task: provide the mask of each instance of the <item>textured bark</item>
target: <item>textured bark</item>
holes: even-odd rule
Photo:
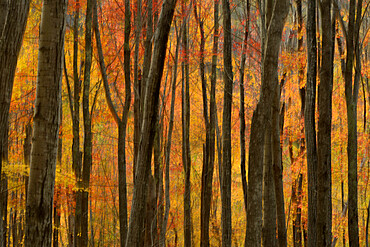
[[[155,126],[158,113],[159,94],[161,78],[163,74],[164,62],[166,53],[168,37],[176,3],[176,0],[167,0],[163,2],[161,14],[159,18],[158,25],[154,38],[154,45],[152,59],[148,77],[146,93],[144,102],[143,121],[141,130],[139,150],[137,158],[135,177],[136,177],[133,195],[130,222],[127,236],[126,245],[128,247],[140,247],[141,232],[143,225],[143,216],[145,211],[146,193],[146,182],[149,175],[152,153],[153,141],[155,133]]]
[[[230,4],[228,0],[222,0],[223,18],[224,40],[224,50],[223,55],[224,59],[224,100],[222,126],[222,150],[221,189],[222,211],[221,217],[222,225],[222,247],[232,246],[232,229],[231,206],[231,123],[232,101],[233,83],[232,60],[232,40],[231,19]]]
[[[3,177],[2,166],[6,164],[7,160],[3,159],[6,155],[8,147],[8,126],[9,110],[14,78],[17,65],[18,56],[22,43],[27,21],[30,1],[28,0],[20,0],[9,4],[8,0],[1,0],[0,3],[0,81],[0,161],[0,176]],[[6,200],[5,195],[0,197],[0,243],[5,244],[6,242],[6,232],[4,231],[6,223],[5,218],[4,219],[7,210],[4,204]],[[5,181],[0,183],[5,185]]]
[[[98,52],[100,69],[103,79],[106,100],[110,111],[118,127],[118,165],[119,197],[119,211],[120,233],[120,245],[121,247],[125,246],[127,233],[127,204],[126,159],[126,136],[128,115],[131,102],[131,88],[130,65],[130,50],[129,43],[131,27],[130,20],[131,13],[130,10],[130,0],[125,0],[125,15],[124,58],[123,67],[122,64],[121,59],[119,59],[121,65],[124,69],[125,83],[125,101],[121,119],[118,115],[117,110],[114,105],[111,97],[105,63],[103,53],[98,22],[97,5],[95,1],[94,5],[93,24]]]
[[[26,206],[26,235],[25,242],[26,246],[51,246],[52,234],[52,210],[54,189],[55,175],[60,117],[59,113],[61,106],[61,83],[63,67],[63,57],[65,24],[65,20],[67,5],[66,0],[55,0],[48,1],[43,4],[40,28],[39,53],[39,57],[36,98],[34,119],[33,138],[31,156],[31,161],[30,176]]]
[[[191,208],[191,183],[190,179],[191,169],[190,139],[190,104],[189,81],[189,55],[188,32],[188,25],[187,16],[185,15],[184,20],[182,34],[182,47],[183,51],[182,74],[182,156],[184,172],[184,187],[185,185],[184,194],[184,246],[189,247],[192,245],[192,231]],[[182,1],[182,12],[185,14],[185,3]]]
[[[271,117],[271,113],[272,101],[271,97],[277,89],[276,84],[278,81],[278,57],[280,48],[282,33],[286,17],[289,11],[288,7],[289,1],[283,0],[276,0],[267,34],[266,41],[264,48],[263,67],[261,91],[260,99],[254,112],[252,118],[249,152],[248,169],[248,196],[247,219],[247,236],[245,246],[261,246],[262,212],[262,191],[263,157],[265,130],[265,124]]]
[[[273,247],[276,246],[276,207],[275,190],[273,173],[272,141],[272,127],[271,123],[266,123],[265,142],[264,146],[263,177],[263,217],[262,240],[262,246],[269,246]]]
[[[333,65],[333,44],[332,29],[331,6],[331,0],[326,0],[321,2],[322,14],[321,13],[322,19],[321,25],[322,33],[322,59],[320,71],[320,82],[318,90],[318,111],[319,111],[317,148],[318,152],[317,179],[317,225],[316,246],[330,246],[332,237],[331,231],[332,225],[332,214],[331,191],[331,133],[332,111],[332,95],[333,79],[332,75]]]
[[[316,1],[309,1],[307,11],[307,75],[304,119],[305,127],[305,137],[307,152],[306,159],[307,157],[308,197],[308,220],[307,247],[316,247],[316,223],[317,219],[316,214],[317,190],[316,192],[317,184],[317,151],[316,140],[315,113],[316,91],[317,58],[316,25]]]
[[[293,185],[295,193],[296,193],[296,199],[294,209],[295,217],[293,220],[293,235],[294,247],[301,247],[302,245],[302,238],[301,217],[302,197],[302,174],[299,174],[298,178],[295,181]]]

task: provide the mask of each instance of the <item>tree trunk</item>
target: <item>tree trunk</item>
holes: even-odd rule
[[[172,83],[172,87],[171,104],[169,124],[168,131],[166,147],[165,152],[165,197],[166,203],[164,215],[163,223],[161,227],[159,243],[161,247],[165,247],[166,234],[169,215],[170,205],[170,159],[172,139],[172,134],[174,122],[174,113],[176,94],[177,72],[178,63],[179,49],[180,43],[181,33],[177,35],[177,42],[175,54],[175,58],[173,72]]]
[[[13,85],[19,52],[21,47],[26,26],[29,9],[30,0],[20,0],[9,4],[8,0],[1,0],[0,3],[1,10],[0,11],[0,86],[0,160],[0,180],[3,180],[3,176],[2,167],[8,162],[4,158],[8,148],[8,125],[9,111]],[[0,243],[5,244],[6,242],[6,221],[3,220],[6,219],[7,208],[5,203],[6,199],[3,195],[0,198]],[[8,182],[4,181],[0,183],[4,185]],[[6,193],[3,189],[1,193]]]
[[[348,159],[348,222],[349,246],[359,246],[358,205],[358,192],[357,169],[357,104],[359,88],[359,82],[361,70],[361,64],[359,44],[359,36],[362,14],[362,0],[359,0],[356,7],[356,0],[350,0],[348,27],[346,45],[347,43],[347,50],[346,65],[344,74],[345,82],[345,92],[347,111],[348,143],[347,149]],[[355,68],[355,75],[353,80],[353,68]]]
[[[250,141],[249,151],[248,194],[247,223],[247,238],[244,246],[261,246],[262,212],[262,196],[263,152],[265,132],[265,123],[270,120],[272,103],[271,97],[277,89],[276,84],[278,81],[278,57],[280,48],[282,33],[286,17],[288,13],[288,5],[289,1],[283,0],[276,0],[274,8],[274,12],[272,15],[266,38],[266,43],[264,47],[263,69],[261,96],[253,115],[252,119]]]
[[[58,247],[59,245],[59,237],[61,222],[61,196],[60,198],[61,190],[61,186],[59,185],[55,191],[54,196],[54,202],[53,211],[54,209],[53,216],[54,220],[53,235],[53,247]],[[57,167],[58,165],[61,173],[62,159],[62,133],[60,130],[58,141],[57,163]],[[62,113],[63,111],[61,109],[60,114],[60,121],[62,124]]]
[[[126,165],[126,132],[128,116],[131,102],[131,88],[130,65],[130,48],[129,43],[131,27],[130,20],[131,13],[130,8],[130,0],[125,0],[125,15],[124,60],[123,68],[124,66],[125,86],[125,102],[121,119],[118,115],[117,110],[114,105],[111,97],[105,63],[103,53],[98,22],[97,2],[94,3],[93,24],[98,52],[100,69],[103,79],[106,100],[110,111],[118,127],[118,164],[119,198],[119,210],[120,232],[120,245],[121,247],[125,246],[127,233],[127,198]]]
[[[244,204],[245,209],[245,213],[247,213],[247,188],[246,171],[245,162],[246,164],[245,135],[245,130],[246,126],[245,119],[245,106],[244,73],[246,60],[246,56],[248,43],[250,16],[250,2],[251,1],[247,0],[246,4],[247,12],[247,22],[245,25],[245,33],[242,51],[241,61],[239,73],[240,72],[239,84],[240,96],[240,107],[239,111],[240,125],[240,162],[241,176],[243,192]]]
[[[77,246],[88,246],[88,202],[89,196],[90,174],[92,163],[92,143],[91,120],[90,105],[89,101],[90,91],[90,77],[92,58],[92,17],[94,0],[88,0],[87,3],[86,13],[85,28],[85,66],[84,70],[83,93],[82,99],[83,109],[84,142],[83,149],[82,183],[77,193],[79,193],[81,197],[81,226],[80,231],[77,238]]]
[[[271,123],[265,125],[266,126],[264,152],[263,183],[264,181],[263,190],[263,217],[262,240],[262,246],[268,247],[269,246],[274,247],[276,244],[276,206],[275,189],[273,175],[272,150],[272,127]]]
[[[316,25],[316,1],[308,1],[307,16],[307,79],[306,86],[305,109],[304,117],[305,127],[305,137],[307,153],[307,166],[308,188],[308,235],[307,237],[308,247],[316,247],[316,223],[317,219],[316,214],[317,192],[316,190],[317,186],[317,151],[316,140],[315,113],[316,91],[317,58]]]
[[[232,229],[231,206],[231,133],[231,123],[232,101],[233,82],[232,61],[232,38],[231,19],[230,4],[228,0],[222,0],[223,16],[224,40],[224,82],[224,105],[223,110],[222,133],[222,160],[221,179],[222,177],[221,186],[222,212],[221,218],[222,224],[222,247],[232,246]]]
[[[58,140],[58,135],[60,119],[59,111],[61,110],[61,83],[63,67],[63,56],[65,25],[65,17],[67,5],[65,0],[55,0],[44,2],[42,9],[42,15],[40,27],[39,57],[36,98],[34,119],[33,138],[31,156],[31,160],[30,177],[28,191],[28,196],[26,206],[26,235],[25,242],[26,246],[51,246],[52,232],[52,211],[54,188]]]
[[[162,5],[162,9],[154,39],[154,45],[152,59],[148,77],[143,116],[143,122],[141,130],[139,151],[137,158],[135,177],[136,177],[133,195],[130,222],[127,236],[126,245],[128,247],[140,247],[141,232],[143,225],[143,217],[145,212],[146,192],[146,182],[149,175],[152,153],[153,141],[155,133],[155,126],[158,113],[159,94],[161,78],[163,73],[164,63],[167,47],[168,37],[176,3],[176,0],[165,0]]]
[[[332,75],[333,63],[333,43],[332,30],[331,7],[331,0],[326,0],[321,2],[322,14],[322,20],[321,24],[322,34],[322,61],[320,71],[320,82],[318,90],[318,109],[319,113],[318,130],[318,148],[317,183],[317,225],[316,246],[330,246],[332,237],[331,231],[332,225],[331,181],[331,131],[332,109],[332,93],[333,79]]]
[[[184,238],[184,247],[191,247],[192,243],[192,231],[191,208],[191,183],[190,179],[191,169],[190,138],[190,105],[189,82],[189,55],[188,32],[188,23],[185,6],[185,0],[182,3],[182,12],[184,16],[183,20],[182,39],[183,58],[182,67],[182,157],[184,172]]]

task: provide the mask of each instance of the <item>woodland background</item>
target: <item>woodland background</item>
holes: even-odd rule
[[[369,117],[370,88],[369,31],[370,25],[369,0],[319,0],[311,9],[307,0],[236,0],[219,2],[215,0],[177,0],[171,25],[158,100],[158,110],[150,175],[144,179],[146,186],[145,213],[142,217],[141,246],[283,246],[340,246],[368,246],[370,197],[369,193],[370,165],[370,128]],[[130,216],[135,181],[134,174],[144,110],[145,79],[147,80],[158,21],[162,6],[162,0],[99,0],[69,0],[65,16],[64,65],[62,84],[58,155],[56,166],[52,226],[54,246],[123,246]],[[43,2],[39,0],[25,1],[1,0],[1,8],[29,3],[27,23],[16,66],[7,127],[0,125],[7,140],[2,143],[1,198],[1,246],[22,246],[26,244],[26,202],[29,179],[33,119],[35,108],[41,14]],[[268,22],[281,16],[283,26],[276,70],[279,80],[269,80],[278,87],[279,98],[268,106],[278,111],[281,166],[272,166],[279,154],[272,150],[271,137],[263,130],[260,162],[251,163],[250,145],[252,116],[262,96],[263,75],[268,63],[262,59],[268,53]],[[307,164],[307,145],[305,130],[305,105],[309,96],[313,104],[313,121],[320,133],[319,118],[329,120],[329,146],[317,146],[318,153],[326,149],[329,160],[324,168],[318,166],[318,191],[325,187],[326,199],[313,202],[309,198],[309,168]],[[327,217],[325,234],[318,230],[316,235],[330,241],[322,245],[310,241],[309,205],[315,205],[315,209],[327,208],[326,217],[317,216],[317,221]],[[320,115],[320,87],[325,58],[332,56],[331,79],[327,80],[330,115]],[[355,184],[349,182],[348,130],[347,123],[350,118],[357,124],[356,135]],[[318,57],[315,83],[309,90],[307,82],[312,66],[307,60],[312,51],[307,40],[309,20],[313,25]],[[261,214],[256,216],[257,242],[253,245],[247,245],[248,241],[247,202],[253,204],[256,199]],[[283,193],[284,230],[278,223],[275,206],[279,205],[274,175],[279,176],[280,171]],[[348,118],[345,77],[353,81],[356,114]],[[227,131],[225,110],[230,113],[230,154],[224,149]],[[222,183],[230,185],[229,204],[221,202]],[[326,54],[325,35],[329,32],[332,41],[332,53]],[[226,5],[230,6],[231,30],[225,26]],[[348,188],[356,188],[356,204],[350,204]],[[85,80],[88,58],[91,53],[91,68],[89,84]],[[260,185],[255,191],[248,187],[254,177]],[[91,137],[91,150],[84,148],[86,134]],[[128,191],[119,191],[120,179],[125,176],[124,184]],[[349,223],[348,216],[358,211],[357,221]],[[357,228],[357,241],[347,230]],[[259,174],[251,176],[251,166],[259,168]],[[91,154],[91,165],[86,165],[84,158]],[[4,31],[1,42],[0,53],[6,41]],[[230,215],[230,221],[220,217],[227,211]],[[273,120],[264,118],[263,125],[269,126]],[[90,117],[90,134],[84,119]],[[225,56],[231,59],[231,67],[225,64]],[[224,93],[232,96],[232,102],[226,100]],[[276,99],[273,90],[266,97]],[[284,3],[285,9],[272,8]],[[97,42],[97,28],[102,43]],[[123,193],[128,196],[122,204]],[[280,238],[282,229],[286,238]],[[86,36],[90,28],[90,41]],[[324,183],[320,183],[320,177],[324,176]],[[256,191],[259,197],[252,199]],[[88,102],[86,110],[83,100]],[[224,162],[230,158],[229,166]]]

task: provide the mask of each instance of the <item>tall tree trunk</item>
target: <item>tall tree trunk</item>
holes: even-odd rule
[[[72,167],[76,181],[75,181],[77,185],[81,179],[82,154],[80,150],[80,102],[81,82],[79,77],[78,66],[78,59],[79,30],[79,14],[80,4],[78,0],[76,2],[76,9],[74,14],[73,31],[73,85],[74,89],[73,94],[73,104],[72,101],[72,95],[69,96],[72,119],[73,140],[72,147]],[[80,234],[81,222],[81,200],[80,195],[78,191],[75,191],[73,196],[75,201],[75,205],[74,216],[72,213],[70,216],[72,225],[70,226],[74,228],[72,240],[73,246],[77,245],[78,232]],[[68,77],[66,74],[66,80],[68,83]]]
[[[135,40],[134,63],[134,120],[134,159],[133,180],[135,184],[136,179],[136,175],[137,159],[138,153],[140,146],[140,138],[142,122],[143,110],[142,108],[144,104],[145,89],[143,89],[139,79],[138,57],[139,55],[139,45],[141,30],[141,6],[142,0],[137,0],[136,3],[135,29]]]
[[[184,169],[185,186],[184,193],[184,246],[191,247],[192,231],[191,208],[191,183],[190,179],[191,169],[190,141],[190,104],[189,81],[189,61],[188,28],[188,23],[187,18],[185,11],[185,0],[182,3],[182,11],[185,16],[184,18],[182,38],[182,47],[184,56],[184,60],[182,64],[182,157]]]
[[[262,192],[263,156],[265,132],[265,123],[271,119],[271,113],[272,101],[271,96],[277,89],[276,83],[278,83],[278,57],[280,48],[282,33],[288,11],[288,7],[289,1],[285,0],[276,0],[267,35],[264,50],[261,96],[256,108],[253,114],[251,127],[250,144],[249,148],[248,197],[247,220],[247,238],[244,246],[261,246],[262,212]]]
[[[2,167],[8,162],[2,159],[8,155],[6,155],[8,147],[8,125],[9,111],[12,92],[14,79],[19,53],[21,47],[26,26],[29,9],[30,0],[20,0],[9,4],[9,0],[2,0],[0,3],[1,8],[0,13],[1,14],[0,21],[0,102],[0,180],[1,181],[3,177]],[[0,196],[0,243],[5,244],[6,242],[6,233],[5,229],[7,208],[5,203],[6,199],[5,195]],[[3,187],[1,193],[4,195],[5,191]],[[4,185],[8,182],[4,181],[0,183]]]
[[[143,122],[141,130],[139,151],[137,158],[135,177],[136,177],[132,202],[130,222],[127,236],[126,245],[128,247],[140,247],[141,232],[143,225],[143,217],[145,212],[146,192],[146,182],[149,175],[152,153],[153,141],[155,133],[155,126],[158,113],[159,94],[162,75],[163,75],[164,62],[167,48],[167,43],[172,20],[176,3],[176,0],[165,0],[162,5],[162,9],[154,39],[154,45],[152,59],[148,77],[145,101],[144,103]]]
[[[103,53],[98,22],[97,2],[94,3],[93,23],[98,52],[100,69],[103,79],[106,100],[110,111],[118,127],[118,164],[119,196],[119,210],[120,232],[120,245],[121,247],[125,246],[127,233],[127,198],[126,165],[126,135],[128,115],[131,102],[131,88],[130,65],[130,48],[129,43],[131,27],[130,20],[131,13],[130,8],[130,0],[125,0],[125,21],[124,54],[124,60],[123,64],[125,80],[125,101],[123,109],[122,118],[118,116],[117,110],[114,105],[111,97],[105,63]],[[122,66],[121,59],[120,62]]]
[[[77,193],[81,194],[81,226],[80,231],[77,238],[77,246],[88,246],[88,202],[89,196],[90,174],[92,163],[92,143],[91,120],[90,105],[89,101],[90,91],[90,77],[92,58],[92,20],[93,8],[94,0],[88,0],[87,3],[86,13],[85,28],[85,66],[84,70],[83,93],[82,99],[83,109],[84,142],[83,149],[82,184]],[[93,107],[91,111],[92,113]]]
[[[246,2],[247,14],[247,18],[245,26],[244,42],[243,43],[241,60],[239,72],[240,74],[239,82],[240,104],[239,114],[240,122],[240,164],[242,184],[244,201],[245,213],[247,213],[247,188],[246,171],[245,162],[246,164],[245,135],[245,130],[246,126],[245,119],[245,105],[244,74],[246,60],[246,56],[248,43],[249,30],[250,20],[250,1],[248,0]]]
[[[63,67],[63,57],[65,26],[67,3],[65,0],[51,0],[43,3],[42,14],[40,28],[39,54],[37,85],[32,146],[30,176],[28,191],[28,196],[26,206],[26,235],[25,242],[26,246],[51,246],[52,232],[52,212],[57,152],[61,102],[61,83]]]
[[[228,0],[222,0],[223,17],[224,39],[224,50],[223,54],[224,58],[224,105],[223,110],[222,133],[222,160],[221,179],[222,177],[221,186],[222,212],[221,218],[222,224],[222,247],[232,246],[232,229],[231,206],[231,123],[232,101],[233,83],[232,60],[232,40],[231,17],[230,4]]]
[[[159,243],[161,247],[165,247],[166,234],[169,215],[170,205],[170,159],[172,139],[172,134],[174,122],[174,112],[176,95],[177,73],[178,61],[181,33],[177,35],[177,43],[176,47],[174,64],[172,80],[172,90],[171,101],[170,116],[168,130],[167,140],[165,152],[165,197],[166,203],[163,222],[161,227]]]
[[[318,90],[318,109],[319,113],[318,130],[318,148],[317,183],[317,225],[316,246],[330,246],[332,237],[331,231],[332,225],[331,183],[331,131],[332,109],[332,91],[333,79],[332,75],[333,63],[333,44],[332,29],[331,6],[331,0],[326,0],[321,2],[322,14],[322,20],[321,24],[322,34],[322,61],[320,71],[320,82]]]
[[[359,88],[359,82],[361,70],[361,64],[359,42],[359,36],[362,14],[362,0],[358,0],[356,8],[356,0],[351,0],[349,10],[347,38],[346,42],[347,46],[347,50],[346,65],[344,74],[345,82],[345,93],[347,109],[348,147],[347,145],[348,165],[348,222],[349,242],[349,246],[359,246],[358,205],[358,196],[357,165],[357,104]],[[353,68],[355,68],[355,75],[353,80]]]
[[[307,166],[308,188],[308,226],[307,247],[316,247],[316,223],[317,219],[316,214],[317,192],[316,190],[317,186],[317,151],[316,140],[315,113],[316,91],[317,58],[316,24],[316,1],[308,1],[307,14],[307,79],[306,86],[305,109],[304,117],[305,129],[305,137],[307,152]]]

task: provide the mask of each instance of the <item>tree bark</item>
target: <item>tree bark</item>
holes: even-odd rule
[[[308,188],[308,226],[307,247],[316,247],[316,223],[317,219],[316,214],[317,192],[316,190],[317,186],[317,151],[316,140],[315,113],[316,91],[317,58],[316,24],[316,1],[309,1],[307,11],[307,79],[306,86],[305,109],[304,117],[305,129],[305,137],[307,152],[307,166]]]
[[[26,235],[25,242],[26,246],[51,246],[52,232],[52,211],[54,188],[58,140],[58,135],[60,119],[59,111],[61,110],[61,83],[63,67],[63,56],[66,12],[67,4],[65,0],[53,0],[44,2],[42,9],[42,15],[40,28],[39,57],[36,98],[34,119],[33,138],[31,156],[31,160],[30,177],[28,191],[28,196],[26,206]]]
[[[176,3],[176,0],[165,0],[162,5],[162,9],[154,39],[154,45],[152,59],[148,77],[147,86],[144,104],[143,121],[141,130],[139,150],[137,158],[137,163],[135,175],[136,178],[134,188],[132,203],[130,222],[127,236],[126,245],[128,247],[140,247],[141,232],[143,225],[143,216],[145,211],[146,193],[146,182],[149,175],[152,153],[153,141],[155,133],[155,126],[158,113],[158,108],[160,84],[163,72],[165,58],[167,46],[168,37]]]
[[[331,231],[332,225],[332,214],[331,191],[331,133],[332,111],[332,93],[333,79],[332,75],[333,65],[333,44],[332,29],[331,6],[331,0],[326,0],[321,2],[322,13],[321,11],[322,20],[321,24],[322,34],[322,61],[320,71],[320,82],[318,90],[318,108],[319,112],[318,131],[318,148],[317,183],[317,225],[316,246],[330,246],[332,237]]]
[[[264,48],[263,67],[261,91],[260,99],[254,112],[252,118],[249,152],[248,193],[247,224],[247,236],[245,246],[261,246],[262,212],[262,192],[263,156],[265,132],[265,123],[271,119],[271,110],[272,104],[271,95],[274,95],[276,88],[276,84],[278,81],[278,57],[280,48],[282,33],[286,17],[289,11],[288,5],[290,1],[282,0],[276,0],[267,34],[266,41]]]
[[[358,206],[357,156],[357,104],[359,89],[359,82],[361,70],[361,64],[359,42],[359,36],[362,14],[362,0],[358,1],[356,6],[356,0],[351,0],[349,7],[348,27],[346,40],[347,48],[347,54],[344,73],[345,83],[345,92],[347,111],[348,145],[347,144],[348,166],[348,224],[349,246],[359,246]],[[355,75],[353,80],[353,68],[355,68]]]
[[[20,0],[9,4],[8,0],[1,0],[0,3],[1,10],[0,11],[0,86],[0,159],[0,181],[3,180],[3,176],[2,167],[8,162],[4,158],[8,148],[8,125],[9,111],[12,92],[15,73],[17,65],[18,57],[22,43],[27,21],[30,1],[28,0]],[[0,196],[0,243],[5,244],[6,242],[6,232],[4,227],[6,223],[4,220],[7,209],[4,204],[6,200],[4,196]],[[6,181],[1,182],[1,184],[5,185]],[[1,193],[5,192],[3,189]]]
[[[191,183],[190,179],[191,171],[191,165],[190,142],[190,107],[189,78],[189,61],[188,26],[188,15],[186,14],[185,1],[182,1],[181,10],[184,16],[183,20],[182,39],[182,51],[183,55],[182,70],[182,126],[182,157],[184,172],[184,229],[184,247],[191,247],[192,243],[192,230],[191,207]]]
[[[230,4],[228,0],[222,0],[223,17],[224,39],[224,50],[223,54],[224,58],[224,103],[223,110],[222,133],[222,160],[221,179],[222,177],[221,186],[222,212],[221,216],[222,226],[222,247],[232,246],[232,229],[231,206],[231,123],[232,101],[233,83],[232,60],[232,40],[231,17]]]

